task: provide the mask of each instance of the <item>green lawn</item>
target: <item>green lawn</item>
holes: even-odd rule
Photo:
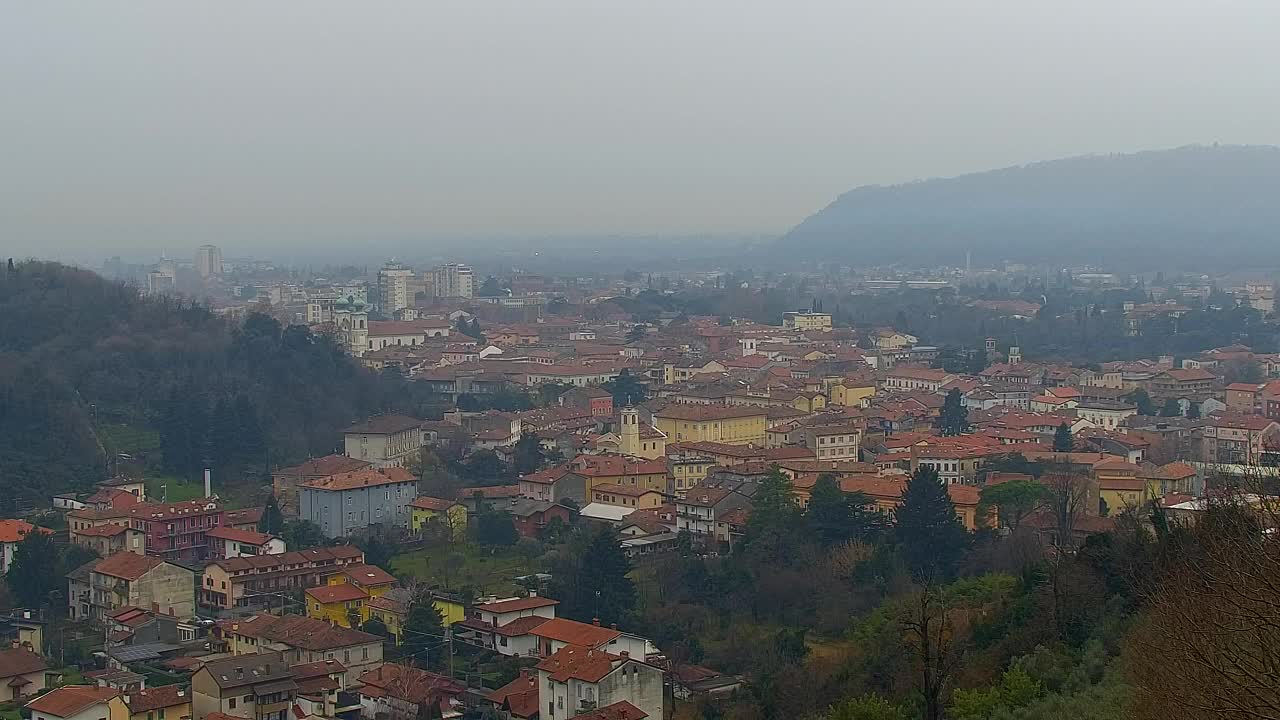
[[[189,500],[203,497],[204,493],[202,480],[193,481],[170,476],[155,476],[146,478],[148,498],[158,501],[165,497],[169,501],[178,501]],[[167,486],[162,490],[161,485]]]
[[[392,561],[395,574],[411,577],[418,581],[456,591],[470,587],[477,594],[512,595],[519,589],[513,578],[544,570],[538,559],[529,557],[513,548],[486,548],[467,543],[454,545],[444,545],[417,550],[395,556]]]
[[[140,429],[130,425],[104,423],[98,427],[98,435],[109,453],[127,453],[135,456],[156,453],[160,448],[160,437],[158,432]]]

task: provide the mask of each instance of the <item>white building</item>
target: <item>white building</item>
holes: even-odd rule
[[[618,654],[579,646],[566,646],[538,664],[539,716],[542,720],[566,720],[575,716],[591,714],[595,717],[636,717],[630,712],[622,712],[628,704],[642,713],[639,717],[662,718],[664,707],[663,671],[624,651]],[[616,707],[619,712],[606,712]]]
[[[437,297],[450,297],[471,298],[474,294],[474,275],[472,269],[467,265],[452,263],[436,267],[432,272],[432,292]]]
[[[410,294],[409,288],[413,275],[413,271],[394,261],[386,264],[378,273],[379,298],[381,311],[388,315],[412,305],[413,298]]]
[[[206,278],[223,274],[223,260],[221,248],[213,245],[203,245],[197,248],[194,259],[194,267],[202,278]]]

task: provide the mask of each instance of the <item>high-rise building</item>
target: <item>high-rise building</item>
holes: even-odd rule
[[[435,297],[450,297],[471,298],[474,294],[474,278],[472,269],[467,265],[452,263],[436,267],[432,272],[432,289]]]
[[[195,268],[202,278],[223,274],[223,266],[222,252],[219,247],[212,245],[202,245],[196,249],[194,261]]]
[[[411,305],[413,298],[409,290],[410,281],[413,277],[413,271],[393,261],[386,264],[378,273],[379,296],[380,308],[383,313],[388,315]]]

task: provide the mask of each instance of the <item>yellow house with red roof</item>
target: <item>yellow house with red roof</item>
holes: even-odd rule
[[[466,507],[459,502],[426,496],[420,496],[410,503],[411,513],[411,530],[415,535],[434,528],[444,528],[451,540],[460,541],[465,537],[468,515]]]
[[[384,570],[373,565],[353,565],[329,577],[326,585],[307,589],[305,593],[307,616],[336,624],[345,627],[352,627],[354,619],[358,618],[360,625],[368,620],[370,615],[369,600],[383,596],[395,586],[396,578]]]

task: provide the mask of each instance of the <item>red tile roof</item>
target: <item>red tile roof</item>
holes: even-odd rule
[[[594,648],[606,644],[623,634],[617,630],[579,622],[563,618],[555,618],[532,630],[531,634],[547,639],[562,642],[571,645]]]
[[[191,691],[181,685],[169,685],[148,688],[131,692],[127,696],[127,704],[131,713],[135,714],[191,703]]]
[[[580,720],[644,720],[649,715],[627,701],[620,701],[574,717]]]
[[[70,685],[55,689],[27,703],[26,707],[34,711],[61,718],[70,717],[97,703],[104,703],[122,694],[116,688],[81,685]]]
[[[45,670],[48,666],[42,657],[24,648],[14,648],[0,651],[0,680]]]
[[[418,496],[410,505],[415,508],[440,512],[444,511],[453,506],[459,504],[455,501],[448,500],[427,496]]]
[[[367,462],[343,455],[335,454],[309,460],[299,465],[274,471],[278,475],[301,476],[312,476],[319,477],[358,470],[371,466]]]
[[[163,563],[161,559],[129,552],[117,552],[98,562],[93,568],[93,572],[132,581],[139,579],[145,574]]]
[[[618,656],[589,647],[570,644],[560,649],[548,657],[539,662],[536,669],[549,672],[550,679],[556,682],[566,682],[572,679],[592,683],[597,683],[613,670],[615,661],[620,660]]]
[[[513,716],[521,718],[529,718],[539,713],[539,697],[536,674],[525,671],[518,678],[488,694],[486,698],[511,712]]]
[[[11,543],[19,542],[34,530],[36,530],[44,534],[50,535],[54,532],[45,528],[40,528],[24,521],[13,519],[7,519],[5,520],[0,520],[0,542]]]
[[[340,573],[356,584],[367,587],[394,584],[397,578],[381,568],[372,565],[360,564],[347,567]]]
[[[313,479],[300,483],[300,487],[329,491],[344,491],[391,484],[415,482],[415,477],[406,469],[399,467],[389,467],[380,469],[370,468]]]
[[[366,599],[368,595],[360,589],[349,583],[335,585],[321,586],[306,589],[305,594],[320,603],[325,604],[347,602]]]

